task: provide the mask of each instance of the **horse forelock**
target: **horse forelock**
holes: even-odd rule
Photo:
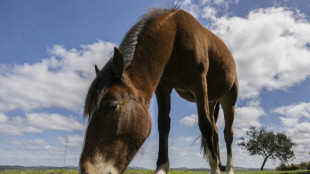
[[[123,39],[119,47],[123,54],[124,58],[124,62],[125,68],[128,67],[132,60],[133,60],[136,47],[139,41],[139,39],[143,34],[146,29],[151,22],[159,16],[169,11],[173,11],[177,9],[167,9],[155,8],[153,9],[152,9],[148,12],[144,14],[141,18],[127,33]]]
[[[109,61],[104,67],[102,71],[98,74],[91,84],[87,93],[85,101],[84,112],[84,118],[91,115],[94,111],[100,104],[100,102],[102,99],[104,95],[109,88],[114,77],[111,61]]]

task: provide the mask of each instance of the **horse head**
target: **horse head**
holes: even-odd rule
[[[134,84],[128,76],[124,66],[124,60],[121,51],[115,47],[113,56],[107,63],[101,71],[95,66],[97,76],[90,86],[86,99],[85,106],[84,115],[89,116],[88,124],[85,135],[84,146],[81,155],[79,165],[79,173],[84,174],[118,174],[123,173],[138,150],[149,135],[151,130],[151,119],[148,110],[148,105],[135,87]]]

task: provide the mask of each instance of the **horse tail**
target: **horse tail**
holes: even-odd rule
[[[201,151],[203,152],[204,156],[204,158],[207,158],[208,154],[207,145],[207,141],[201,134]],[[220,104],[218,101],[217,103],[214,110],[214,115],[215,123],[216,123],[218,119],[219,111]],[[219,164],[219,168],[221,169],[224,167],[221,165],[220,158],[220,154],[218,154]]]
[[[217,103],[214,111],[214,115],[215,123],[217,122],[219,113],[219,107],[220,103],[218,101]]]
[[[214,114],[215,123],[216,123],[218,119],[219,113],[220,102],[218,101],[215,107]],[[220,158],[220,154],[218,154],[219,162],[219,167],[220,171],[226,171],[226,167],[224,166],[222,166]]]

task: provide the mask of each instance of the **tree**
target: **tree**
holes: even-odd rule
[[[284,134],[286,133],[279,133],[275,134],[274,132],[266,130],[266,127],[262,127],[257,129],[255,127],[251,127],[249,131],[246,131],[247,139],[245,137],[241,137],[241,142],[237,145],[247,150],[250,154],[251,155],[258,155],[263,156],[264,160],[261,167],[261,171],[262,171],[267,160],[269,158],[273,160],[278,159],[280,160],[282,164],[286,163],[295,156],[292,147],[297,145],[289,137]]]

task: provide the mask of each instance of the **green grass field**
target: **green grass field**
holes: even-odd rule
[[[310,171],[303,170],[299,170],[297,171],[289,171],[291,172],[285,171],[281,172],[277,171],[264,171],[262,172],[258,171],[240,172],[235,172],[235,174],[310,174]],[[179,171],[173,170],[168,172],[170,173],[168,174],[206,174],[210,172],[192,171]],[[153,174],[154,171],[152,170],[129,170],[124,173],[126,174]],[[226,172],[222,172],[221,174],[226,174]]]
[[[57,170],[8,170],[0,171],[0,174],[77,174],[77,171],[75,170],[64,170],[61,169]],[[239,172],[235,172],[235,174],[310,174],[310,170],[298,170],[296,171],[265,171],[261,172],[259,171]],[[154,171],[152,170],[128,170],[124,173],[127,174],[153,174]],[[170,174],[205,174],[208,172],[204,172],[186,171],[177,171],[173,170],[168,173]],[[222,174],[225,174],[225,172],[222,172]]]

